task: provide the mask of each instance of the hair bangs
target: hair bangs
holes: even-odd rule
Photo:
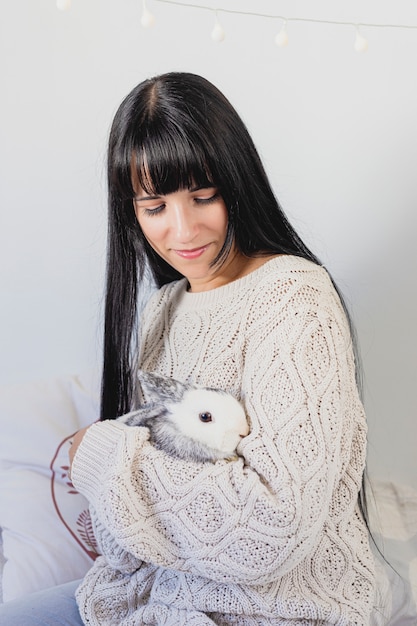
[[[146,193],[160,195],[165,195],[181,189],[190,189],[194,187],[205,187],[215,185],[210,169],[207,164],[207,158],[201,145],[198,141],[172,128],[158,128],[148,129],[146,136],[138,145],[134,155],[137,180]]]

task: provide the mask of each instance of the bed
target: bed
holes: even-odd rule
[[[78,376],[70,376],[43,381],[3,386],[0,390],[0,602],[5,602],[37,590],[82,577],[97,555],[86,500],[73,488],[68,475],[68,451],[71,434],[98,419],[98,396],[99,382],[96,374],[89,372]],[[383,582],[380,602],[385,606],[378,619],[378,623],[393,626],[417,626],[417,491],[410,486],[384,482],[373,478],[370,513],[373,536],[390,565],[378,558],[378,574]]]

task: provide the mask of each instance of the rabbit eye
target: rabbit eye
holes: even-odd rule
[[[201,422],[207,423],[212,421],[212,416],[210,412],[203,412],[199,414],[199,418]]]

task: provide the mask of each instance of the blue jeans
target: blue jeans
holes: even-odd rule
[[[84,626],[80,616],[75,599],[75,591],[81,581],[74,581],[65,584],[31,594],[27,596],[1,604],[0,605],[0,626]]]

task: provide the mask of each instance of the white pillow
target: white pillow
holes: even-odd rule
[[[417,491],[411,486],[389,482],[373,481],[370,502],[370,516],[374,538],[388,562],[388,564],[379,559],[379,570],[388,580],[388,588],[386,594],[391,596],[390,600],[391,604],[388,622],[390,626],[415,626],[417,621]]]
[[[91,373],[78,377],[70,377],[48,381],[0,387],[0,526],[3,548],[0,564],[4,562],[2,579],[3,601],[7,601],[25,594],[82,577],[90,567],[96,555],[91,537],[87,501],[73,489],[67,474],[69,441],[73,433],[98,419],[99,380],[97,375]]]

